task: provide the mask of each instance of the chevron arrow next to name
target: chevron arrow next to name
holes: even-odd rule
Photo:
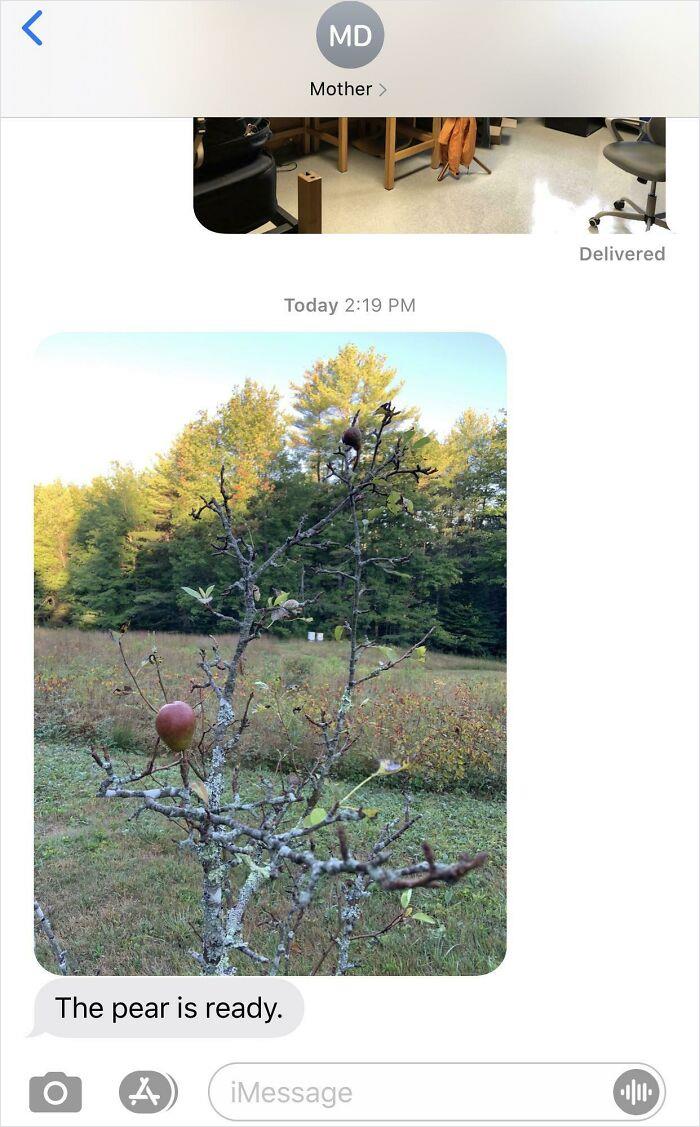
[[[41,46],[43,41],[31,30],[32,26],[42,15],[42,10],[37,10],[22,26],[22,30],[32,39],[35,44]]]

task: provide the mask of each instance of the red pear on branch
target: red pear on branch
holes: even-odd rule
[[[160,738],[170,750],[176,753],[183,753],[189,746],[195,731],[196,721],[195,713],[188,703],[176,700],[165,704],[158,711],[155,722],[156,730]]]

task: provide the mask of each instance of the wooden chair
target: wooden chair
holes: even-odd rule
[[[267,147],[273,150],[284,142],[298,137],[302,138],[304,156],[310,154],[310,118],[301,118],[299,124],[284,129],[278,130],[273,129],[271,139]]]
[[[345,173],[348,169],[349,134],[348,129],[349,119],[345,117],[336,119],[323,120],[316,118],[305,120],[310,121],[307,130],[314,152],[318,152],[321,140],[338,148],[338,172]],[[336,132],[332,132],[333,126],[336,121]]]
[[[318,152],[321,140],[338,147],[338,170],[345,173],[348,168],[348,118],[322,120],[315,118],[301,118],[298,124],[282,129],[274,129],[268,148],[273,150],[290,139],[301,138],[303,155],[307,156],[312,152]],[[336,121],[336,132],[332,132]]]
[[[432,129],[430,133],[418,129],[415,124],[415,118],[412,127],[397,122],[397,118],[386,118],[385,178],[384,185],[386,190],[394,189],[396,162],[425,151],[431,150],[431,168],[436,169],[439,165],[439,136],[441,125],[441,118],[432,118]],[[401,137],[405,137],[416,142],[408,147],[396,149],[397,134]]]
[[[442,118],[433,118],[431,132],[418,129],[415,118],[411,124],[399,121],[395,118],[385,118],[384,143],[382,149],[381,140],[376,137],[359,136],[353,143],[358,149],[376,156],[383,155],[385,168],[384,185],[386,190],[393,190],[395,183],[395,172],[397,162],[425,151],[431,150],[431,168],[436,169],[439,165],[439,136]],[[400,138],[415,142],[402,148],[397,148],[397,142]]]
[[[355,147],[372,155],[383,157],[385,166],[384,185],[387,190],[394,189],[396,164],[400,161],[426,151],[431,150],[430,168],[439,168],[439,135],[442,121],[440,117],[432,118],[432,127],[430,132],[417,128],[415,117],[411,124],[394,118],[385,118],[384,141],[368,134],[365,128],[361,128],[359,135],[352,141]],[[318,151],[322,141],[338,148],[338,171],[344,173],[348,171],[349,155],[349,117],[334,119],[304,118],[299,125],[273,133],[272,144],[276,145],[294,137],[302,137],[304,155]],[[396,147],[401,140],[412,142],[404,147]],[[365,119],[361,119],[361,125],[365,126]]]

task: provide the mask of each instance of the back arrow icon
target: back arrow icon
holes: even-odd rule
[[[42,10],[37,10],[22,26],[21,30],[25,32],[33,41],[36,45],[42,46],[42,40],[31,30],[32,26],[42,15]]]

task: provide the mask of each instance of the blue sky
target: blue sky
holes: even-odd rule
[[[280,391],[286,407],[290,405],[288,390],[317,359],[331,357],[344,343],[353,342],[363,349],[373,345],[404,380],[403,403],[420,407],[423,425],[444,437],[457,416],[468,406],[492,415],[506,406],[506,358],[500,344],[490,336],[471,333],[347,333],[184,333],[62,334],[49,338],[38,348],[36,371],[43,423],[38,439],[37,481],[61,479],[81,483],[106,470],[116,460],[142,468],[151,463],[155,454],[166,449],[183,425],[203,409],[211,410],[226,399],[232,387],[248,377]]]

